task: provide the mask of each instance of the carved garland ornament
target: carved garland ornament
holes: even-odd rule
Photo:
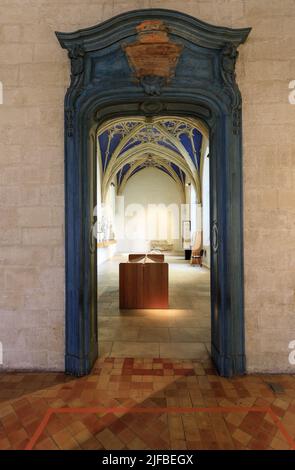
[[[85,52],[84,48],[80,45],[77,45],[69,49],[68,55],[71,61],[71,72],[72,76],[76,76],[81,74],[84,70],[84,60]]]
[[[238,135],[240,131],[241,121],[241,102],[242,104],[241,94],[236,81],[235,65],[239,54],[235,45],[228,43],[222,48],[221,54],[221,61],[222,71],[221,71],[224,82],[224,87],[225,91],[229,96],[231,100],[232,109],[233,127],[233,133]]]
[[[71,61],[71,85],[72,91],[70,94],[71,98],[67,107],[65,111],[65,122],[66,130],[68,137],[73,137],[74,131],[75,102],[75,100],[82,92],[83,88],[82,84],[84,71],[84,59],[86,53],[84,49],[81,45],[76,45],[68,49],[68,56]],[[75,86],[75,92],[73,90]]]

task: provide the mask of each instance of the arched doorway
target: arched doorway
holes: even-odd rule
[[[238,54],[237,47],[247,39],[250,29],[231,29],[211,26],[179,12],[159,9],[151,9],[125,13],[94,27],[72,33],[57,33],[61,46],[68,50],[71,61],[71,83],[65,98],[65,156],[66,258],[66,372],[76,375],[88,374],[97,356],[97,337],[96,252],[92,238],[92,228],[95,221],[93,210],[96,204],[96,130],[106,120],[122,116],[147,116],[175,115],[200,119],[209,128],[210,150],[210,180],[211,262],[211,318],[212,336],[211,345],[212,357],[220,374],[227,376],[245,373],[243,298],[242,162],[241,97],[235,78],[235,65]]]
[[[206,259],[196,255],[201,251],[202,235],[202,170],[209,151],[208,130],[200,121],[190,117],[164,116],[134,116],[117,118],[103,123],[98,130],[97,140],[98,182],[97,199],[97,244],[98,284],[98,347],[99,357],[131,357],[145,359],[190,359],[205,362],[211,349],[210,314],[210,251],[206,247]],[[131,255],[148,253],[160,256],[167,268],[167,281],[168,309],[161,308],[166,302],[163,297],[159,306],[154,303],[166,289],[166,274],[164,270],[148,295],[140,294],[151,308],[139,308],[140,300],[136,297],[136,309],[132,300],[136,294],[136,279],[128,283],[128,269],[137,269],[136,265],[125,266]],[[120,275],[120,268],[127,269],[126,275]],[[146,263],[143,257],[137,256],[138,261]],[[207,204],[206,213],[209,220],[209,209]],[[191,260],[192,246],[194,250]]]

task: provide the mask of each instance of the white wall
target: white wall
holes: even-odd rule
[[[106,216],[112,224],[112,231],[114,231],[115,208],[116,200],[116,189],[114,185],[110,185],[107,193],[106,202],[103,210],[101,204],[101,175],[102,173],[100,156],[98,156],[97,175],[97,211],[96,213],[97,217],[97,221],[99,221],[103,212],[105,218]],[[109,259],[116,253],[117,249],[117,244],[113,244],[105,247],[98,247],[97,252],[97,265],[100,265]],[[97,224],[98,229],[99,224]],[[107,235],[110,236],[110,233]]]
[[[97,249],[97,264],[98,266],[102,264],[109,259],[113,257],[117,250],[117,244],[114,244],[109,246],[100,248]]]
[[[210,188],[209,159],[205,155],[204,162],[202,180],[202,190],[203,212],[203,247],[204,251],[203,264],[209,267],[210,265]]]
[[[191,211],[191,233],[193,234],[196,232],[198,224],[197,217],[198,213],[197,206],[197,196],[195,188],[191,183],[190,187],[190,200],[189,202],[191,206],[190,213]]]
[[[127,183],[123,194],[125,206],[125,231],[124,238],[120,240],[120,236],[117,232],[118,245],[117,248],[118,252],[123,252],[148,251],[150,248],[149,240],[154,239],[158,240],[162,239],[174,243],[175,250],[181,249],[180,230],[180,206],[184,201],[184,196],[177,184],[173,181],[171,177],[159,170],[154,168],[145,168],[132,177]],[[172,204],[177,210],[179,217],[174,226],[171,208]],[[156,209],[148,208],[149,204],[162,205]]]

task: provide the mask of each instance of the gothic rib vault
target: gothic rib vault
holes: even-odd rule
[[[97,139],[98,158],[101,171],[102,183],[102,201],[104,201],[111,182],[116,179],[118,194],[122,194],[128,180],[139,171],[147,167],[153,167],[168,174],[180,187],[183,192],[186,183],[192,184],[196,190],[197,200],[200,204],[202,197],[201,185],[204,156],[208,153],[209,144],[207,127],[200,121],[190,118],[168,117],[134,117],[129,119],[125,118],[115,119],[107,122],[98,130]]]

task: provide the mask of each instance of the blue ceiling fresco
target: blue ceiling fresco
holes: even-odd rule
[[[123,166],[117,174],[116,176],[117,178],[117,184],[119,185],[121,184],[123,179],[125,175],[129,170],[131,166],[130,164],[127,164]]]
[[[170,164],[172,168],[175,172],[180,180],[184,185],[185,182],[185,174],[176,164],[172,163],[170,163]]]
[[[201,152],[202,140],[202,135],[198,130],[194,129],[193,129],[191,133],[191,135],[185,134],[187,133],[182,133],[179,135],[179,139],[182,144],[183,145],[190,156],[192,161],[197,169],[201,168],[200,167]]]
[[[112,154],[120,142],[122,138],[123,137],[119,134],[112,135],[110,139],[108,130],[107,130],[99,136],[100,154],[101,152],[102,167],[105,172],[105,170],[108,164]]]
[[[98,141],[101,158],[103,174],[105,172],[109,164],[111,158],[116,150],[117,158],[125,156],[127,152],[137,148],[140,150],[140,145],[145,144],[155,144],[174,152],[177,155],[185,159],[185,154],[189,156],[194,166],[199,173],[201,165],[201,153],[203,137],[200,131],[189,123],[166,118],[155,123],[148,123],[142,127],[142,122],[134,121],[125,121],[117,123],[104,131],[98,135]],[[127,164],[122,167],[117,174],[117,182],[119,186],[122,182],[124,177],[130,168],[130,164]],[[182,184],[185,184],[185,173],[175,164],[170,164]],[[137,172],[146,167],[144,164],[138,166],[134,171],[130,173],[129,178]],[[157,168],[169,174],[166,168],[157,165]],[[124,144],[120,151],[118,148],[119,144],[124,140]],[[127,136],[130,135],[130,140]]]

